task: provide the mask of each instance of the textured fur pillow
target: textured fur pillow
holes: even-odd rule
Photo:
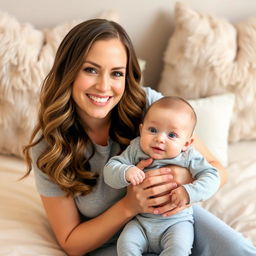
[[[184,97],[188,99],[192,99],[230,92],[234,93],[236,97],[233,115],[230,128],[229,141],[233,142],[241,140],[247,140],[256,138],[256,117],[255,113],[256,105],[256,48],[255,44],[256,40],[256,18],[252,18],[238,24],[234,25],[223,19],[200,13],[191,9],[182,3],[177,3],[175,7],[175,30],[170,40],[165,53],[164,60],[164,68],[158,89],[164,94],[175,94]]]
[[[41,30],[35,29],[31,24],[20,24],[15,17],[5,13],[0,13],[0,105],[0,153],[11,154],[21,156],[23,146],[28,143],[29,138],[36,121],[38,100],[38,96],[43,79],[49,71],[53,62],[55,53],[59,44],[67,32],[80,21],[74,21],[69,23],[63,24],[51,29],[45,29]],[[102,14],[100,17],[118,21],[118,14],[114,11],[110,11]]]

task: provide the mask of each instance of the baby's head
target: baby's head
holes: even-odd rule
[[[162,159],[175,157],[188,148],[193,141],[193,132],[196,124],[197,118],[194,110],[190,104],[182,98],[171,96],[166,96],[153,103],[149,108],[140,127],[140,146],[144,152],[154,159]]]

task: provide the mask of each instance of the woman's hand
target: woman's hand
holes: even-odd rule
[[[182,184],[185,184],[193,181],[191,176],[187,169],[177,166],[170,166],[151,170],[145,173],[145,177],[144,181],[140,184],[135,186],[129,185],[127,193],[126,198],[131,207],[134,211],[134,215],[141,213],[146,213],[163,214],[164,216],[168,216],[176,213],[180,211],[186,207],[178,207],[174,204],[172,204],[170,194],[173,189]],[[140,161],[137,165],[138,168],[143,169],[151,164],[153,160],[150,159]]]
[[[169,195],[172,189],[177,187],[177,184],[173,180],[172,170],[169,168],[160,168],[158,169],[151,170],[145,173],[145,177],[144,181],[140,184],[135,186],[132,185],[128,186],[127,193],[124,199],[126,200],[126,205],[131,209],[133,209],[133,214],[135,215],[139,213],[159,213],[155,211],[159,206],[163,207],[166,204],[170,202],[170,197]],[[143,160],[138,163],[137,167],[143,170],[143,169],[151,164],[153,160],[148,158],[147,160]]]
[[[193,179],[190,172],[185,168],[180,166],[174,165],[170,165],[165,167],[170,169],[170,172],[173,177],[173,183],[174,181],[177,185],[178,186],[185,184],[187,184],[193,182]],[[168,193],[169,201],[166,201],[166,203],[155,208],[154,214],[161,214],[164,216],[170,216],[175,214],[190,206],[191,205],[187,205],[178,207],[177,206],[174,201],[173,203],[171,200],[171,190],[169,194]]]
[[[186,168],[179,166],[175,165],[171,165],[166,167],[171,169],[171,174],[173,175],[173,179],[177,184],[178,186],[191,183],[194,181],[192,177],[190,172]]]

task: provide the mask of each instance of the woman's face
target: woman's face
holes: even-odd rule
[[[125,47],[119,39],[115,38],[116,39],[100,40],[95,42],[92,46],[88,53],[84,58],[84,62],[75,79],[72,90],[72,96],[76,104],[78,114],[83,121],[87,124],[90,122],[101,119],[107,119],[111,111],[120,100],[125,90],[127,58],[127,55]]]

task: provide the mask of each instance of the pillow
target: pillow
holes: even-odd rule
[[[164,68],[162,72],[158,90],[165,94],[169,94],[181,96],[187,99],[193,99],[231,92],[235,94],[235,99],[234,112],[231,122],[229,136],[229,141],[233,142],[241,140],[248,140],[256,138],[256,116],[254,112],[256,108],[256,61],[256,49],[255,45],[256,37],[256,18],[252,18],[235,25],[230,24],[227,20],[216,17],[195,11],[191,9],[183,3],[177,3],[175,7],[175,30],[168,44],[164,57]]]
[[[228,93],[229,94],[218,95],[200,99],[194,100],[189,100],[189,102],[193,107],[197,115],[197,124],[195,129],[195,133],[204,143],[213,155],[226,167],[228,164],[228,140],[229,128],[232,115],[235,97],[234,94]]]
[[[20,24],[16,18],[6,13],[0,13],[0,109],[0,153],[22,156],[22,147],[28,143],[33,128],[36,122],[40,87],[44,78],[49,71],[53,63],[55,53],[61,41],[70,29],[82,21],[74,21],[57,26],[51,29],[36,29],[30,24]],[[118,14],[115,10],[103,13],[100,17],[112,20],[118,21]]]

